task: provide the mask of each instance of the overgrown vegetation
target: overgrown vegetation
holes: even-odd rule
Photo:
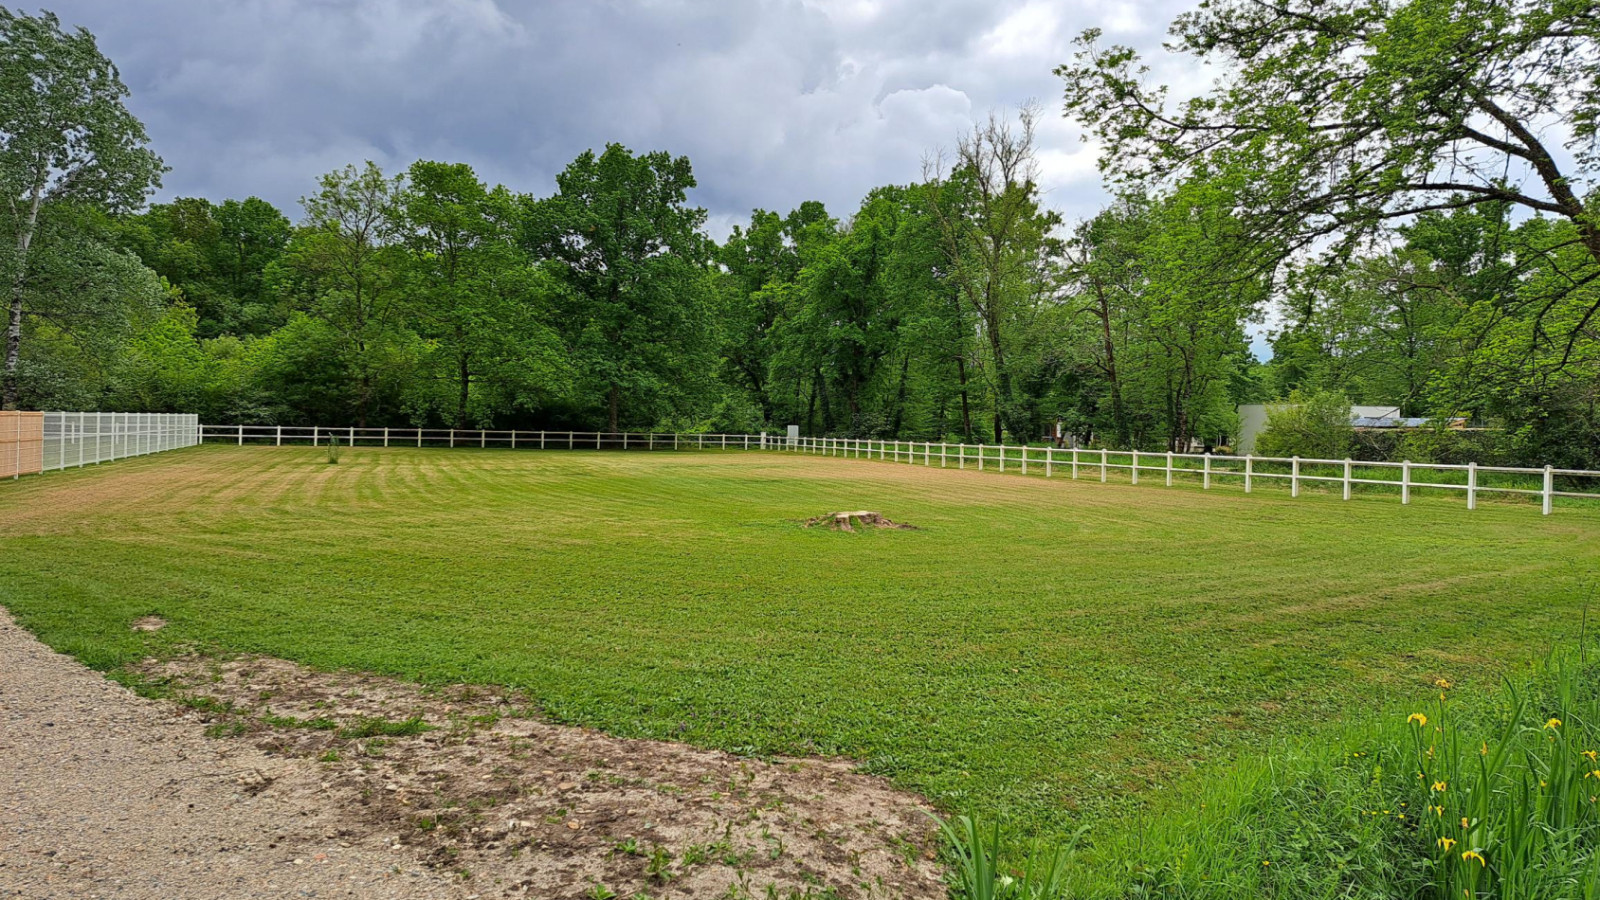
[[[964,897],[1189,898],[1196,900],[1280,897],[1591,898],[1600,892],[1600,664],[1563,651],[1531,675],[1513,674],[1501,690],[1459,700],[1453,682],[1438,678],[1436,700],[1349,727],[1348,733],[1297,738],[1216,771],[1157,810],[1104,831],[1080,866],[1057,862],[1071,848],[1004,843],[999,827],[979,828],[964,818],[945,825]]]

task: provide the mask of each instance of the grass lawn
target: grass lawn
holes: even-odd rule
[[[1284,492],[1107,484],[780,454],[351,449],[336,466],[312,448],[208,446],[0,484],[0,602],[49,643],[104,669],[187,643],[435,681],[502,682],[530,692],[552,717],[625,735],[672,739],[756,754],[844,754],[953,810],[1006,810],[1026,830],[1049,832],[1127,810],[1154,791],[1249,748],[1372,712],[1373,705],[1430,696],[1435,677],[1488,689],[1501,671],[1579,633],[1586,581],[1600,560],[1600,509],[1562,508],[1546,519],[1531,505],[1484,502],[1470,515],[1459,498],[1289,497]],[[921,530],[845,534],[800,528],[797,520],[838,509],[873,509]],[[130,632],[129,622],[153,613],[172,623],[157,634]]]

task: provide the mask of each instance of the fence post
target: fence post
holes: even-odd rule
[[[423,431],[419,426],[416,430],[416,445],[419,449],[422,447]]]
[[[1248,453],[1245,459],[1244,492],[1248,494],[1252,492],[1253,456]]]
[[[237,428],[237,445],[242,447],[243,439],[243,426],[239,425]]]
[[[1344,500],[1350,500],[1352,496],[1352,462],[1350,458],[1346,457],[1344,461],[1343,468],[1342,492]]]
[[[1046,447],[1046,453],[1045,466],[1046,468],[1045,477],[1048,478],[1052,477],[1053,459],[1053,447]]]
[[[1409,504],[1410,500],[1410,472],[1411,464],[1409,460],[1402,461],[1401,496],[1401,500],[1402,504]]]
[[[315,447],[319,446],[319,426],[313,426],[313,446]]]
[[[455,443],[455,429],[449,429],[449,447],[454,449]]]
[[[947,467],[947,443],[941,440],[941,468]]]
[[[1469,511],[1475,510],[1476,506],[1477,478],[1477,467],[1475,462],[1469,462],[1467,468],[1468,473],[1467,496],[1467,507]]]
[[[386,426],[383,431],[383,447],[388,448],[390,444],[390,429]]]
[[[347,445],[353,447],[355,438],[354,437],[354,430],[353,426],[349,428],[348,434]]]
[[[1071,458],[1071,479],[1076,480],[1078,476],[1079,460],[1079,449],[1075,446],[1070,448]]]
[[[1169,450],[1166,455],[1165,485],[1169,487],[1173,484],[1173,453]]]
[[[1296,499],[1299,495],[1299,467],[1300,459],[1297,455],[1291,458],[1291,497]]]
[[[480,428],[480,448],[486,448],[486,431]]]
[[[1139,474],[1139,461],[1137,448],[1132,451],[1131,483],[1137,486]]]
[[[514,450],[516,447],[517,436],[518,432],[514,429],[510,433],[510,448]]]
[[[1106,483],[1108,474],[1108,451],[1104,446],[1100,452],[1101,459],[1100,464],[1100,474],[1102,483]]]
[[[282,443],[282,425],[276,427],[275,442],[275,446],[281,447]]]
[[[1550,515],[1553,510],[1553,468],[1547,465],[1544,469],[1543,476],[1542,501],[1542,515]]]
[[[984,450],[984,446],[981,442],[977,447],[977,455],[979,471],[983,471],[985,467]]]
[[[1211,454],[1208,452],[1203,455],[1203,490],[1208,490],[1211,483]]]

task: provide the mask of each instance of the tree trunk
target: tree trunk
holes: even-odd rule
[[[956,359],[960,389],[962,429],[963,441],[970,444],[972,438],[972,420],[967,376],[964,361],[964,356],[958,355]]]
[[[43,185],[36,182],[31,195],[28,215],[18,234],[15,267],[11,281],[11,293],[6,342],[3,384],[0,388],[0,409],[11,411],[17,409],[19,394],[18,376],[23,312],[23,303],[29,251],[43,195]]]
[[[465,429],[467,425],[467,416],[470,392],[470,353],[461,353],[458,358],[459,394],[456,420],[458,429]]]
[[[1103,287],[1097,278],[1093,282],[1096,291],[1098,316],[1101,321],[1103,348],[1106,359],[1105,369],[1110,387],[1113,419],[1113,434],[1118,446],[1128,446],[1129,437],[1125,411],[1116,360],[1115,346],[1111,324],[1109,304],[1106,300]]]
[[[609,390],[609,431],[614,434],[619,432],[620,406],[620,385],[615,382],[611,382]]]
[[[903,422],[903,416],[907,395],[907,387],[910,353],[906,352],[903,356],[902,366],[897,393],[896,406],[891,429],[892,435],[898,439]]]

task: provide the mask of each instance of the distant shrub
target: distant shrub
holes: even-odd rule
[[[1349,455],[1353,444],[1355,432],[1350,422],[1350,405],[1347,398],[1335,392],[1303,393],[1296,390],[1285,404],[1269,408],[1266,427],[1257,438],[1255,448],[1256,455],[1279,457],[1299,456],[1308,458],[1341,459]]]

